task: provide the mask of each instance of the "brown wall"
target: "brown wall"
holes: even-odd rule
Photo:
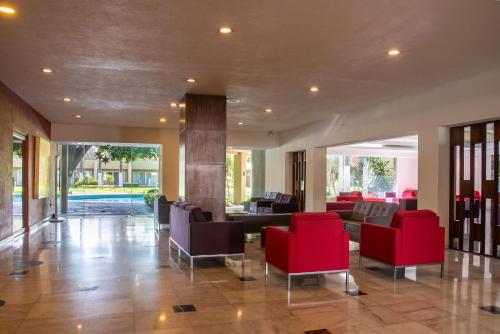
[[[50,139],[50,131],[51,125],[49,121],[42,116],[20,98],[6,86],[0,82],[0,240],[12,234],[12,188],[13,130],[16,129],[27,134],[27,165],[28,169],[25,174],[27,177],[27,188],[24,192],[24,196],[28,198],[27,207],[27,212],[25,224],[31,225],[45,219],[49,214],[49,198],[43,199],[33,199],[34,154],[34,141],[37,136]]]

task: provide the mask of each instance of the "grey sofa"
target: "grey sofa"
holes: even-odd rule
[[[360,242],[360,237],[361,225],[364,223],[368,223],[386,226],[389,226],[392,220],[394,213],[399,210],[399,205],[394,203],[375,202],[363,201],[358,201],[352,210],[335,210],[342,218],[349,233],[351,241]]]

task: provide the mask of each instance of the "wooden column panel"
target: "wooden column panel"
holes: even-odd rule
[[[185,106],[181,111],[180,144],[180,183],[179,192],[181,197],[204,210],[212,212],[215,221],[225,221],[225,179],[226,127],[226,96],[212,96],[187,94],[184,99]]]

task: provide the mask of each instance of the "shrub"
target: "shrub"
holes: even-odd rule
[[[123,187],[126,188],[138,188],[139,186],[139,184],[137,183],[123,183]]]
[[[159,190],[157,189],[150,189],[145,193],[144,198],[145,204],[151,207],[153,206],[155,196],[159,193]]]
[[[78,181],[75,183],[75,187],[93,186],[97,186],[98,184],[98,182],[91,177],[89,176],[84,176],[82,180]]]

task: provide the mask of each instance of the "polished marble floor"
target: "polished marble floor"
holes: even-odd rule
[[[104,217],[72,218],[55,233],[54,225],[46,225],[28,235],[21,236],[12,243],[0,247],[0,299],[6,302],[0,308],[0,333],[210,333],[303,333],[308,330],[326,329],[333,333],[500,333],[500,316],[481,311],[480,306],[500,304],[500,260],[452,251],[448,251],[444,278],[440,278],[438,266],[407,270],[405,276],[394,282],[391,271],[378,264],[366,262],[363,272],[357,268],[359,253],[352,251],[350,289],[363,291],[367,295],[351,297],[344,293],[345,276],[333,274],[319,280],[315,277],[294,280],[289,306],[285,276],[273,268],[267,286],[263,276],[263,252],[257,239],[246,243],[245,275],[254,276],[256,280],[240,282],[241,264],[239,259],[227,259],[226,264],[212,260],[197,261],[195,269],[191,272],[184,258],[180,262],[174,249],[170,254],[167,244],[168,232],[163,232],[159,244],[155,238],[151,219],[108,216]],[[173,305],[193,304],[197,311],[174,313]]]

